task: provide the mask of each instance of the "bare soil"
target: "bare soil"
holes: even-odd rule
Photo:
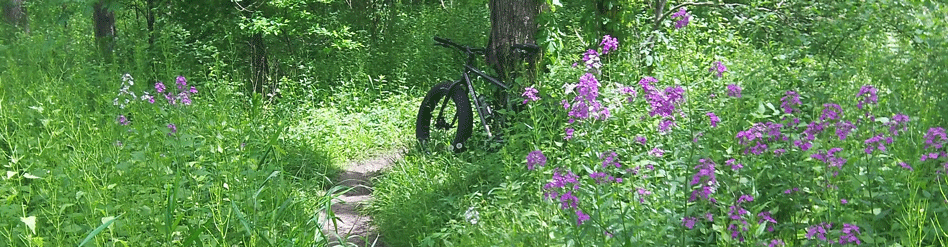
[[[330,238],[330,246],[384,246],[378,233],[374,227],[371,218],[362,210],[372,201],[372,179],[380,174],[381,170],[392,165],[396,160],[401,159],[400,153],[396,152],[357,162],[350,163],[344,172],[338,176],[336,184],[354,188],[338,198],[331,207],[337,219],[335,228],[330,220],[323,226],[323,230]]]

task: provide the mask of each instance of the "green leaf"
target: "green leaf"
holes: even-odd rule
[[[30,216],[28,217],[20,217],[20,221],[24,223],[31,231],[34,236],[36,233],[35,229],[36,225],[36,217],[34,216]]]
[[[79,247],[83,246],[89,242],[91,240],[99,233],[108,227],[116,220],[122,216],[123,215],[119,215],[107,220],[106,219],[107,217],[103,218],[103,224],[102,224],[87,235],[85,239],[78,245]]]

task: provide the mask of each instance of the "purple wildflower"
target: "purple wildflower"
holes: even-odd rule
[[[840,199],[840,203],[843,204],[848,204],[848,200],[846,199]]]
[[[522,96],[526,99],[524,99],[522,104],[525,104],[531,101],[537,101],[540,99],[537,95],[538,91],[536,88],[532,87],[526,87],[524,92],[523,92],[521,96]]]
[[[858,109],[863,109],[863,106],[867,104],[878,104],[877,93],[877,89],[870,85],[865,85],[861,87],[861,88],[856,97],[859,98],[857,105]]]
[[[155,88],[157,92],[158,93],[164,93],[166,89],[165,85],[160,81],[159,81],[155,83]]]
[[[887,138],[884,138],[881,134],[872,137],[864,141],[864,144],[868,146],[865,149],[866,154],[872,154],[873,150],[878,150],[884,152],[886,151],[885,143],[882,142],[884,141],[887,143],[891,144],[892,140],[891,137]]]
[[[728,86],[727,84],[728,96],[731,97],[740,98],[742,97],[741,92],[742,92],[742,88],[739,86],[735,84],[729,84]]]
[[[629,95],[629,97],[627,99],[628,102],[632,102],[633,100],[637,95],[637,91],[631,87],[629,86],[624,86],[619,88],[619,93],[625,95]]]
[[[900,136],[900,128],[902,133],[908,130],[908,122],[910,121],[910,117],[906,115],[902,114],[895,114],[892,119],[884,124],[884,125],[889,127],[889,133],[893,136]]]
[[[574,133],[574,129],[572,128],[566,128],[565,131],[565,135],[564,139],[567,140],[569,140],[573,138]]]
[[[715,173],[715,164],[712,160],[708,159],[699,159],[699,164],[693,168],[698,171],[694,174],[690,183],[691,185],[706,184],[712,185],[717,184]]]
[[[177,131],[177,129],[175,125],[173,124],[169,124],[166,126],[170,129],[170,133],[167,134],[170,136],[176,133]]]
[[[605,35],[602,40],[600,44],[602,47],[602,54],[607,54],[611,51],[617,50],[618,45],[618,41],[617,38],[612,37],[609,35]]]
[[[709,112],[705,114],[710,118],[711,126],[713,127],[717,127],[717,125],[720,121],[720,120],[713,112]]]
[[[845,140],[851,132],[855,127],[855,126],[852,122],[848,121],[841,121],[836,123],[836,134],[841,141]]]
[[[924,136],[925,142],[925,148],[928,149],[928,148],[941,149],[945,143],[948,143],[948,137],[944,128],[940,127],[931,127]]]
[[[608,154],[606,153],[602,153],[604,154],[600,157],[603,158],[602,167],[606,168],[610,166],[614,166],[616,168],[621,168],[621,164],[619,162],[617,158],[617,153],[613,152],[609,152]]]
[[[643,136],[637,136],[632,139],[636,142],[637,142],[642,145],[646,145],[647,141],[647,138]]]
[[[650,152],[649,150],[649,154],[656,157],[662,157],[666,151],[659,148],[653,148]]]
[[[827,240],[826,235],[828,231],[826,230],[832,228],[832,224],[828,223],[821,223],[819,224],[810,226],[807,228],[807,232],[804,236],[809,239],[813,239],[815,237],[818,239],[825,241]]]
[[[662,133],[666,133],[671,130],[672,127],[676,125],[674,121],[675,120],[668,119],[664,119],[666,120],[662,120],[659,124],[659,132]]]
[[[526,157],[527,165],[529,170],[534,170],[535,166],[535,165],[544,166],[545,166],[547,159],[543,154],[541,150],[537,150],[530,152]]]
[[[782,240],[778,239],[773,239],[768,245],[768,247],[772,247],[785,246],[785,244]]]
[[[566,173],[562,173],[556,168],[550,182],[546,183],[543,187],[544,194],[544,198],[550,199],[555,198],[561,197],[557,190],[558,189],[566,187],[568,185],[572,185],[572,189],[579,189],[579,177],[570,171]]]
[[[602,63],[601,62],[599,53],[596,50],[590,49],[583,55],[583,60],[585,64],[588,69],[597,69],[597,70],[602,67]]]
[[[753,197],[745,194],[746,195],[741,195],[738,199],[736,203],[739,204],[745,202],[749,202],[753,201]]]
[[[905,162],[900,162],[899,164],[901,167],[910,171],[913,171],[913,169],[910,165]]]
[[[576,211],[577,219],[577,225],[581,225],[586,221],[590,219],[590,217],[589,215],[582,212],[582,210],[578,210]]]
[[[844,223],[841,231],[842,235],[839,238],[838,244],[843,245],[850,243],[854,243],[857,245],[861,244],[861,242],[857,236],[859,234],[861,234],[858,226]]]
[[[697,218],[695,217],[684,217],[682,220],[682,225],[689,229],[693,229],[697,221]]]
[[[719,78],[723,77],[723,73],[727,71],[727,69],[725,65],[720,61],[716,61],[712,67],[710,69],[709,67],[709,72],[716,72],[716,76]]]
[[[836,120],[840,119],[842,114],[842,110],[840,106],[837,104],[828,103],[823,105],[825,107],[824,108],[820,117],[820,121],[832,120]]]
[[[179,91],[185,91],[185,88],[187,88],[187,81],[184,76],[177,76],[176,80],[176,84]]]
[[[121,125],[129,125],[130,123],[130,121],[123,115],[119,115],[117,118],[117,122]]]
[[[796,92],[792,91],[787,91],[785,96],[781,98],[781,108],[783,108],[784,113],[787,114],[791,114],[796,111],[800,111],[792,107],[797,106],[802,104],[800,101],[799,96]]]
[[[730,159],[726,161],[726,165],[730,165],[732,169],[732,170],[736,171],[744,167],[743,166],[743,165],[739,163],[738,162],[737,164],[735,159]]]
[[[687,11],[685,7],[681,7],[678,12],[671,14],[671,18],[676,20],[675,29],[679,29],[683,28],[689,24],[691,16]]]

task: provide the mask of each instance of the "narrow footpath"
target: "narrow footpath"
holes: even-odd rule
[[[359,162],[350,163],[338,177],[336,184],[354,188],[337,198],[331,208],[338,219],[336,228],[334,229],[332,223],[327,221],[323,226],[323,230],[329,237],[329,246],[384,246],[378,233],[372,224],[371,218],[362,209],[372,201],[372,179],[380,174],[381,170],[392,165],[396,160],[401,159],[401,153],[395,152]],[[344,238],[341,242],[339,238]]]

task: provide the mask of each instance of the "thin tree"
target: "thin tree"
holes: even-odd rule
[[[23,28],[26,33],[29,33],[29,25],[28,21],[27,10],[24,6],[24,0],[13,0],[4,3],[3,8],[4,20],[10,24],[19,28]]]
[[[98,0],[93,6],[94,33],[96,42],[105,57],[110,57],[115,45],[115,38],[117,33],[115,25],[115,14],[109,7],[107,0]]]

